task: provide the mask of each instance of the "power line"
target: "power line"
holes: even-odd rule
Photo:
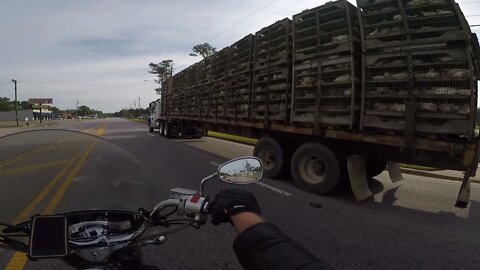
[[[141,82],[121,83],[79,83],[75,82],[55,81],[48,82],[46,81],[29,81],[19,80],[19,82],[29,84],[35,84],[56,85],[63,85],[84,86],[121,86],[146,84],[146,82]]]
[[[221,36],[229,30],[243,22],[246,19],[256,14],[270,6],[271,6],[275,3],[277,3],[280,1],[273,1],[271,2],[270,2],[244,17],[227,27],[221,31],[216,35],[212,38],[207,41],[209,43]],[[187,55],[183,57],[180,60],[175,63],[179,66],[185,63],[185,60],[189,58],[188,57]],[[265,21],[265,19],[260,19],[262,20],[256,20],[252,23],[251,21],[248,25],[248,26],[252,26],[261,22]],[[232,34],[236,35],[237,34],[241,31],[246,27],[242,27],[241,29],[234,30],[232,33],[231,31],[229,36],[233,36]],[[282,8],[281,9],[277,9],[272,15],[276,15],[286,9]],[[297,4],[292,6],[295,7],[297,7],[304,3]],[[246,36],[249,33],[245,33]],[[245,26],[245,24],[240,25]],[[325,1],[320,1],[323,2],[327,2]],[[293,8],[291,6],[288,7]],[[275,22],[270,22],[273,23]]]
[[[243,21],[248,18],[261,11],[265,9],[271,5],[277,2],[278,1],[272,1],[261,7],[254,12],[242,18],[231,25],[227,27],[208,41],[209,43],[217,38],[230,29]]]

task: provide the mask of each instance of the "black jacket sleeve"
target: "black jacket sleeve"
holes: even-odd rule
[[[250,227],[239,235],[234,242],[233,247],[238,259],[243,268],[247,270],[268,269],[300,269],[304,270],[323,269],[332,269],[325,263],[303,248],[283,233],[278,227],[271,223],[263,222]]]

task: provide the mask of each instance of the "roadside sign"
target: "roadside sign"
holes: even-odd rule
[[[53,98],[29,98],[29,102],[33,104],[53,104]]]
[[[32,104],[32,109],[40,109],[40,108],[44,109],[48,109],[51,107],[48,105],[42,105],[44,104],[40,105],[34,104],[33,106]]]

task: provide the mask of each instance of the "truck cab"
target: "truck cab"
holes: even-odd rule
[[[160,128],[159,127],[159,122],[161,110],[160,111],[161,106],[161,102],[159,98],[158,100],[151,102],[149,105],[150,110],[151,114],[149,117],[148,121],[149,131],[152,132],[156,129]]]

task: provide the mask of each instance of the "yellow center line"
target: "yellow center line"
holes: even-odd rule
[[[22,174],[33,172],[37,170],[44,169],[52,167],[55,167],[66,164],[71,161],[71,159],[68,159],[64,160],[57,160],[43,163],[26,166],[14,168],[12,169],[8,169],[0,173],[0,176],[5,176],[9,175]]]
[[[49,214],[53,212],[63,197],[66,191],[77,174],[82,167],[88,156],[93,149],[95,142],[91,142],[85,151],[83,151],[80,155],[76,157],[69,163],[67,165],[34,199],[20,214],[13,222],[15,224],[27,218],[33,211],[36,205],[41,202],[55,185],[55,183],[65,175],[70,169],[74,163],[78,160],[72,170],[68,175],[66,179],[47,206],[43,212],[43,214]],[[21,252],[15,252],[5,269],[6,270],[16,270],[24,268],[28,260],[26,254]],[[100,137],[103,133],[106,127],[106,124],[96,132],[96,136]]]
[[[83,153],[80,159],[75,165],[71,171],[68,175],[66,179],[62,184],[53,197],[45,209],[43,213],[44,214],[52,214],[55,209],[58,205],[61,200],[64,196],[66,191],[71,184],[73,180],[80,170],[85,162],[87,158],[93,149],[94,145],[93,141],[92,143],[90,143],[88,147]]]
[[[39,153],[48,149],[48,147],[58,141],[53,141],[53,142],[46,144],[48,145],[43,145],[34,149],[28,151],[20,154],[16,156],[9,159],[4,160],[0,162],[0,168],[13,163],[16,162],[26,159],[35,155]]]
[[[51,191],[58,181],[66,175],[75,162],[77,160],[81,157],[78,155],[73,159],[56,175],[54,179],[45,186],[37,195],[20,213],[11,223],[16,224],[25,220],[32,214],[37,204],[44,200],[47,195]],[[13,256],[4,270],[14,270],[23,269],[28,259],[25,253],[19,252],[15,252]]]
[[[95,144],[95,141],[90,143],[86,150],[83,153],[81,157],[69,174],[66,179],[62,184],[53,197],[45,209],[43,214],[52,214],[55,209],[58,205],[61,200],[64,196],[66,191],[71,184],[78,173],[84,164],[87,158],[90,154]],[[96,136],[100,137],[103,133],[107,125],[105,125],[97,131]]]
[[[27,151],[9,159],[4,160],[0,161],[0,168],[13,163],[29,158],[46,150],[53,144],[58,142],[62,139],[58,139],[49,143]],[[88,133],[87,131],[96,129],[96,128],[100,126],[101,125],[96,125],[92,127],[87,129],[81,130],[80,132]]]

